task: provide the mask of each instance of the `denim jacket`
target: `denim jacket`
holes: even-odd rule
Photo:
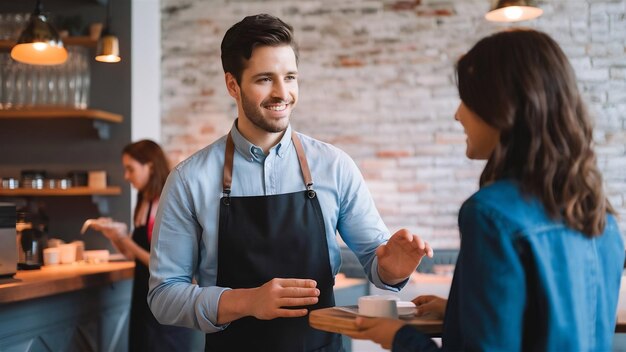
[[[481,189],[464,203],[459,214],[461,245],[445,315],[442,339],[444,350],[507,351],[610,351],[616,322],[616,313],[625,252],[621,236],[614,217],[609,214],[602,236],[590,238],[549,217],[538,199],[521,194],[518,185],[511,181],[499,181]],[[394,337],[393,351],[437,350],[437,346],[426,336],[405,325]]]

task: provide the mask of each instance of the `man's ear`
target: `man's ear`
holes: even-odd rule
[[[225,72],[225,82],[230,96],[237,100],[240,98],[240,88],[238,83],[234,76],[229,72]]]

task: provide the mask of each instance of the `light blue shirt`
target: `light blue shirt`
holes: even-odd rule
[[[220,331],[228,325],[216,325],[218,305],[221,294],[230,288],[216,286],[217,270],[219,208],[221,196],[226,135],[182,162],[171,172],[161,195],[152,241],[150,265],[150,287],[148,302],[154,315],[161,323],[196,328],[208,333]],[[337,230],[348,247],[356,254],[368,277],[377,287],[397,292],[407,281],[393,287],[385,284],[378,277],[376,250],[390,235],[377,210],[360,172],[350,157],[336,147],[299,134],[309,165],[323,215],[332,273],[337,274],[341,264],[340,251],[336,239]],[[291,139],[291,126],[287,129],[282,139],[265,155],[262,149],[250,143],[236,129],[236,120],[231,131],[235,147],[231,196],[250,196],[283,194],[306,190],[296,152]]]

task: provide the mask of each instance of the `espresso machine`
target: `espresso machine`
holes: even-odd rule
[[[17,271],[18,249],[16,238],[16,208],[15,204],[7,203],[0,203],[0,277],[13,277]]]

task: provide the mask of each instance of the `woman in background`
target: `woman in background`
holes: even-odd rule
[[[135,268],[131,307],[129,333],[129,351],[192,351],[192,330],[185,328],[159,324],[148,307],[147,300],[149,273],[148,267],[149,261],[150,242],[160,195],[170,170],[168,162],[163,151],[158,144],[149,140],[142,140],[125,146],[122,153],[122,163],[124,167],[124,177],[138,192],[137,202],[133,217],[134,223],[134,230],[129,237],[126,224],[102,218],[89,226],[103,233],[126,258],[135,261]]]
[[[415,299],[418,304],[425,301],[445,312],[442,345],[444,350],[473,350],[610,351],[614,334],[617,304],[624,261],[624,246],[611,207],[603,190],[602,177],[597,167],[592,145],[591,120],[583,104],[572,67],[556,42],[543,32],[517,29],[494,34],[479,41],[457,64],[457,81],[461,103],[454,118],[463,125],[467,138],[466,153],[469,159],[488,159],[480,179],[480,190],[464,202],[459,214],[461,240],[460,251],[447,305],[431,297]],[[357,324],[362,330],[351,337],[370,339],[394,351],[438,350],[429,337],[398,320],[357,318]]]

